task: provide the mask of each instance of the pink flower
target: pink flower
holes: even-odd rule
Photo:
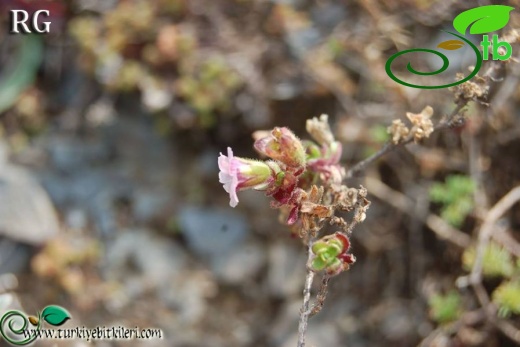
[[[273,180],[273,172],[271,167],[265,162],[237,157],[233,156],[232,148],[228,147],[227,157],[221,153],[218,159],[218,165],[220,170],[219,175],[219,182],[223,184],[224,189],[230,194],[230,207],[236,207],[239,201],[237,195],[237,191],[253,188],[259,190],[266,189]]]

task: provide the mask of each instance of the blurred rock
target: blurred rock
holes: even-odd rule
[[[407,341],[411,338],[409,337],[417,334],[416,322],[420,322],[422,320],[413,318],[413,314],[407,306],[405,302],[401,301],[389,299],[374,307],[367,313],[366,317],[367,324],[372,327],[385,338],[386,341]]]
[[[133,217],[134,217],[136,221],[144,224],[149,223],[161,216],[171,216],[171,207],[173,203],[172,197],[170,192],[164,190],[164,188],[151,186],[153,187],[138,187],[133,191],[132,198]]]
[[[389,311],[384,319],[381,324],[381,331],[388,340],[396,341],[400,340],[404,341],[409,339],[409,335],[415,331],[415,328],[410,316],[410,313],[403,307],[395,307]]]
[[[70,210],[66,212],[65,217],[65,224],[66,224],[68,228],[75,230],[81,230],[86,228],[87,226],[87,217],[86,213],[83,209],[77,208],[71,208]]]
[[[291,49],[292,53],[299,58],[304,58],[308,52],[310,50],[320,42],[321,36],[319,32],[316,28],[310,27],[305,28],[288,32],[286,38],[288,44]]]
[[[259,243],[251,242],[240,246],[228,253],[221,256],[216,257],[210,264],[212,271],[216,277],[224,283],[238,285],[253,279],[259,272],[266,262],[266,255],[264,250]]]
[[[238,285],[255,278],[266,263],[266,256],[265,251],[259,242],[249,238],[249,224],[242,215],[228,208],[207,209],[194,206],[188,206],[179,211],[179,225],[190,249],[197,256],[203,259],[217,278],[224,283]]]
[[[218,176],[218,171],[219,173],[218,167],[216,164],[216,159],[219,155],[219,152],[211,148],[206,150],[200,155],[198,156],[196,164],[198,172],[205,177],[210,178],[208,179],[213,179]]]
[[[302,298],[295,298],[285,302],[277,315],[273,319],[268,329],[269,333],[268,334],[270,345],[277,346],[282,346],[294,333],[298,328],[298,320],[299,316],[298,313],[302,305]],[[294,347],[296,345],[296,341],[293,344]]]
[[[13,293],[3,293],[5,294],[0,294],[0,315],[9,310],[23,310],[23,309],[19,300],[18,296]]]
[[[0,313],[7,311],[7,310],[13,301],[13,295],[8,293],[5,293],[0,295]]]
[[[18,280],[16,276],[12,274],[8,273],[10,274],[6,274],[0,275],[0,293],[4,293],[8,292],[13,291],[18,287]]]
[[[14,240],[23,242],[34,245],[38,245],[55,236],[59,230],[59,223],[53,206],[46,192],[27,170],[7,163],[7,150],[6,145],[2,143],[0,146],[0,164],[2,168],[0,171],[0,234]]]
[[[341,337],[336,328],[332,322],[315,324],[317,322],[313,322],[313,324],[309,324],[306,336],[306,346],[345,346],[344,341],[341,340]],[[297,345],[298,338],[298,334],[294,333],[286,342],[282,344],[282,347],[292,347]]]
[[[118,205],[122,201],[129,205],[132,219],[143,224],[158,220],[165,221],[171,216],[173,207],[172,193],[166,189],[171,183],[171,178],[175,173],[173,162],[172,149],[167,141],[159,136],[147,117],[127,118],[119,115],[111,124],[101,126],[93,133],[86,137],[66,135],[55,136],[52,132],[40,139],[41,146],[47,149],[50,160],[46,169],[40,172],[40,178],[56,205],[68,216],[73,211],[80,211],[87,216],[80,224],[92,223],[105,236],[110,235],[120,227],[118,219]]]
[[[303,245],[299,250],[300,243],[296,240],[291,240],[284,242],[277,242],[271,245],[269,249],[268,260],[268,273],[267,282],[270,295],[279,298],[286,298],[301,294],[306,273],[306,265],[307,259]]]
[[[304,0],[271,0],[273,3],[291,6],[296,8],[304,6],[306,1]]]
[[[109,301],[108,305],[111,310],[118,312],[146,294],[151,293],[160,299],[161,303],[178,314],[178,324],[187,325],[196,323],[203,318],[207,307],[206,299],[214,295],[217,289],[208,271],[193,267],[194,263],[189,261],[189,257],[184,250],[171,240],[162,236],[154,235],[151,230],[143,230],[129,230],[120,235],[111,246],[107,247],[107,254],[104,264],[104,272],[107,280],[121,283],[122,287]]]
[[[184,267],[187,260],[184,250],[178,246],[172,241],[160,236],[154,235],[152,231],[144,229],[145,230],[128,230],[121,233],[111,245],[107,246],[107,250],[105,262],[105,273],[108,278],[126,282],[132,281],[132,279],[138,278],[141,286],[146,287],[154,287],[175,275]]]
[[[347,15],[345,7],[340,4],[336,3],[328,2],[323,2],[325,3],[320,3],[313,7],[310,12],[311,18],[316,26],[322,31],[329,32],[333,29],[342,21],[346,19]]]
[[[270,97],[275,100],[290,100],[294,98],[302,93],[302,89],[301,85],[297,81],[293,81],[287,80],[289,81],[283,81],[274,85],[270,91]]]
[[[269,331],[270,344],[274,346],[292,347],[297,345],[298,335],[298,325],[299,313],[302,303],[300,297],[286,303],[279,314],[273,322]],[[326,322],[316,321],[316,318],[313,318],[308,326],[308,330],[306,336],[306,346],[314,346],[318,347],[325,346],[329,347],[344,346],[340,338],[340,334],[332,321]]]
[[[185,271],[180,273],[162,285],[159,289],[159,297],[161,301],[178,314],[178,326],[189,326],[202,320],[207,312],[207,303],[206,299],[215,295],[217,289],[213,279],[207,271],[203,271],[192,269],[185,269]]]
[[[218,208],[210,209],[194,206],[186,206],[179,211],[179,225],[190,249],[197,255],[207,260],[213,261],[220,257],[227,257],[239,247],[244,241],[249,232],[249,226],[244,216],[228,208]]]
[[[103,235],[108,235],[116,229],[116,216],[114,208],[117,198],[123,196],[128,196],[130,190],[128,182],[122,179],[118,180],[108,171],[100,169],[96,169],[77,172],[73,175],[63,175],[52,171],[48,171],[40,174],[42,182],[54,202],[63,212],[67,216],[72,211],[80,210],[88,214],[88,217]]]
[[[28,268],[33,251],[31,246],[14,241],[4,238],[0,238],[0,275],[12,273],[17,274],[23,271]]]
[[[105,162],[109,160],[110,152],[108,147],[103,142],[84,139],[78,137],[66,136],[54,136],[48,139],[47,150],[51,161],[52,167],[56,170],[66,173],[78,172],[79,170],[86,169],[95,164]]]

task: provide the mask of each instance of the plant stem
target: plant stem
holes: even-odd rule
[[[314,278],[315,273],[311,270],[307,268],[307,272],[303,294],[303,302],[300,314],[298,332],[298,342],[297,347],[305,347],[305,336],[307,329],[309,316],[310,314],[309,310],[311,293],[311,289]],[[312,253],[311,247],[313,242],[309,238],[308,247],[308,260],[310,260]]]
[[[396,144],[390,141],[383,146],[380,150],[369,157],[363,160],[352,167],[347,171],[346,178],[350,178],[355,176],[364,171],[366,167],[387,153],[392,151],[400,147],[407,145],[413,141],[413,135],[405,140]],[[443,130],[454,126],[458,126],[463,124],[463,120],[456,117],[462,109],[466,106],[468,102],[467,100],[462,100],[464,101],[458,103],[455,108],[451,113],[445,120],[440,122],[436,127],[435,125],[434,131]]]

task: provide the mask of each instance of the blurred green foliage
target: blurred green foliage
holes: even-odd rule
[[[449,323],[456,320],[460,315],[462,311],[462,301],[460,295],[456,291],[452,291],[444,295],[437,294],[431,297],[429,301],[430,311],[430,317],[435,321],[441,324]]]
[[[509,277],[513,275],[515,271],[515,268],[513,260],[509,252],[493,242],[490,242],[485,250],[483,258],[483,267],[482,269],[484,276],[493,277]],[[476,251],[474,247],[472,247],[465,250],[462,259],[463,265],[466,270],[470,271],[474,264],[476,256]]]
[[[492,278],[503,277],[504,281],[492,292],[492,300],[498,307],[498,314],[503,317],[507,317],[512,314],[520,314],[520,282],[517,277],[520,269],[520,265],[518,259],[515,265],[513,257],[507,250],[491,241],[487,246],[484,253],[482,264],[482,272],[485,277]],[[462,259],[464,268],[469,272],[474,264],[476,256],[476,252],[474,247],[467,249],[464,253]]]
[[[68,30],[80,47],[80,63],[84,70],[93,75],[108,91],[117,92],[141,91],[143,102],[150,111],[157,113],[166,109],[176,97],[185,102],[199,119],[192,124],[202,127],[210,127],[216,123],[218,116],[230,110],[235,94],[244,83],[241,77],[233,68],[225,52],[204,42],[196,26],[190,25],[191,19],[183,1],[172,1],[160,0],[155,2],[137,1],[120,2],[111,10],[102,14],[91,14],[74,17],[69,23]]]
[[[462,175],[450,175],[447,178],[445,183],[435,183],[430,190],[430,199],[434,202],[442,204],[441,215],[442,218],[455,227],[460,227],[469,213],[470,213],[474,206],[472,194],[475,188],[474,183],[469,176]]]
[[[180,69],[181,75],[177,82],[177,88],[179,95],[183,97],[197,112],[201,118],[200,121],[203,127],[211,126],[216,120],[212,113],[215,111],[219,111],[223,112],[228,110],[233,93],[240,87],[241,82],[236,72],[229,67],[223,59],[215,58],[210,58],[197,64],[190,61],[182,62]]]
[[[371,140],[377,143],[378,144],[383,144],[389,141],[390,139],[390,135],[387,131],[387,127],[381,124],[377,124],[377,125],[372,126],[369,131],[370,136]]]
[[[493,292],[492,297],[493,302],[499,306],[499,315],[503,317],[507,317],[512,314],[520,314],[520,280],[511,280],[503,283]]]

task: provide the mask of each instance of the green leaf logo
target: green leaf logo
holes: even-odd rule
[[[501,5],[488,5],[471,9],[461,13],[453,20],[453,25],[456,30],[464,36],[469,26],[470,28],[470,34],[484,34],[498,30],[506,26],[509,20],[509,12],[514,9],[513,7]]]
[[[449,40],[442,42],[436,46],[439,48],[441,48],[447,50],[456,50],[461,48],[464,46],[464,42],[463,42],[459,40]]]
[[[59,306],[55,305],[51,305],[46,307],[45,307],[42,313],[42,318],[48,323],[55,326],[59,326],[63,324],[66,320],[70,319],[71,317],[68,311],[65,309]]]

